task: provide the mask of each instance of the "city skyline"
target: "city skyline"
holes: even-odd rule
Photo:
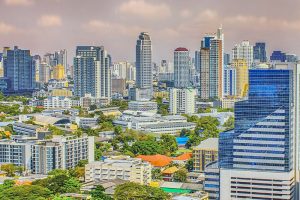
[[[299,54],[300,48],[293,40],[295,34],[300,28],[299,15],[296,11],[298,2],[277,2],[269,1],[259,2],[259,8],[255,2],[248,2],[238,3],[233,0],[225,3],[205,1],[165,1],[157,1],[133,0],[108,2],[100,1],[89,1],[90,3],[83,4],[79,1],[61,0],[49,0],[41,2],[34,0],[0,0],[0,9],[2,16],[0,23],[0,46],[13,46],[17,44],[20,48],[31,49],[33,54],[43,54],[60,49],[67,49],[69,53],[69,63],[74,55],[76,46],[81,45],[104,45],[113,57],[113,61],[129,60],[135,61],[135,44],[136,37],[140,32],[147,31],[151,35],[153,42],[153,61],[159,63],[161,59],[172,60],[172,53],[178,46],[184,46],[192,52],[200,49],[201,38],[207,33],[213,32],[222,24],[226,38],[225,52],[230,52],[235,44],[248,39],[253,46],[257,42],[262,41],[267,43],[268,56],[274,50],[280,50],[291,53]],[[269,7],[272,3],[272,12],[265,12]],[[284,12],[285,8],[290,12]],[[22,20],[26,17],[30,20]]]

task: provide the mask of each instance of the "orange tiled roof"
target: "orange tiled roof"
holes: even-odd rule
[[[141,155],[137,156],[137,158],[141,158],[142,160],[150,162],[154,167],[162,167],[166,166],[170,164],[172,160],[172,158],[162,155],[159,154],[155,155]]]
[[[184,161],[185,160],[190,160],[188,159],[192,158],[192,153],[188,152],[190,153],[185,153],[177,157],[173,158],[173,160],[180,160]]]

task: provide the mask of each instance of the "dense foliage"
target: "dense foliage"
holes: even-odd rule
[[[144,200],[148,199],[155,200],[166,200],[170,199],[170,196],[162,190],[160,188],[156,188],[148,186],[142,185],[135,183],[129,182],[117,186],[115,190],[114,199],[117,200],[131,200],[129,199],[136,200]]]

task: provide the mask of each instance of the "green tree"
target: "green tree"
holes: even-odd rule
[[[150,155],[159,154],[163,154],[163,150],[160,144],[159,144],[155,141],[150,140],[148,141],[138,141],[133,144],[131,148],[131,151],[136,155]]]
[[[80,160],[76,166],[79,167],[85,167],[86,164],[88,164],[88,160]]]
[[[7,173],[6,175],[9,177],[11,177],[15,176],[16,168],[17,167],[13,164],[9,164],[11,163],[7,164],[2,164],[1,166],[1,170]]]
[[[223,127],[225,127],[225,130],[230,130],[234,128],[234,117],[232,116],[230,116],[228,120],[223,124]]]
[[[187,176],[187,171],[183,169],[180,169],[174,173],[173,177],[174,181],[179,182],[186,182]]]
[[[65,192],[70,193],[74,193],[80,190],[81,185],[79,181],[77,181],[79,180],[73,177],[72,177],[70,178],[66,180],[65,180],[64,184],[64,188],[63,186]]]
[[[3,193],[1,192],[12,187],[15,185],[15,181],[13,180],[5,179],[7,180],[4,180],[3,184],[0,184],[0,193]]]
[[[37,199],[42,200],[40,199],[45,199],[45,200],[50,198],[52,193],[51,192],[51,191],[46,188],[40,186],[34,185],[24,185],[20,186],[16,186],[9,188],[5,190],[0,193],[0,199],[3,200],[30,200]]]
[[[90,105],[89,109],[92,111],[97,109],[97,107],[94,103],[93,105]]]
[[[113,200],[113,198],[112,198],[103,192],[105,192],[105,188],[104,190],[103,186],[99,185],[97,185],[95,189],[91,190],[90,194],[91,194],[93,200]]]
[[[121,134],[123,130],[121,126],[119,125],[117,126],[115,126],[114,129],[114,134],[116,135],[120,135]]]
[[[166,134],[163,134],[160,139],[160,144],[163,148],[165,150],[169,153],[170,153],[174,152],[178,150],[178,144],[177,144],[175,136],[170,135]]]
[[[115,200],[144,200],[148,199],[155,200],[166,200],[170,199],[170,196],[162,190],[160,188],[156,188],[148,186],[141,185],[137,183],[129,182],[117,186],[115,190],[114,197]]]
[[[190,159],[186,162],[185,167],[190,173],[193,169],[194,161],[193,159]]]
[[[152,176],[152,179],[155,180],[162,180],[162,174],[160,169],[158,168],[154,168],[154,170],[153,168],[151,172]]]

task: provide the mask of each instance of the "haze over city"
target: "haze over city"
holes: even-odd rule
[[[64,48],[68,50],[70,62],[74,54],[76,45],[104,45],[113,55],[113,61],[126,60],[134,61],[135,50],[135,42],[137,34],[145,30],[151,35],[153,44],[153,61],[158,62],[162,59],[172,60],[172,51],[179,46],[185,46],[192,51],[199,49],[201,40],[205,33],[215,32],[216,27],[222,25],[226,39],[224,51],[230,53],[232,46],[246,39],[253,43],[259,41],[267,42],[267,50],[269,55],[274,49],[296,54],[300,52],[300,45],[294,41],[300,29],[300,13],[298,9],[300,5],[300,1],[264,0],[241,1],[235,0],[218,1],[204,0],[191,0],[187,1],[171,0],[162,1],[158,0],[116,0],[112,1],[96,0],[83,1],[79,0],[0,0],[0,42],[1,46],[10,46],[17,45],[21,47],[31,49],[34,54],[42,54]]]

